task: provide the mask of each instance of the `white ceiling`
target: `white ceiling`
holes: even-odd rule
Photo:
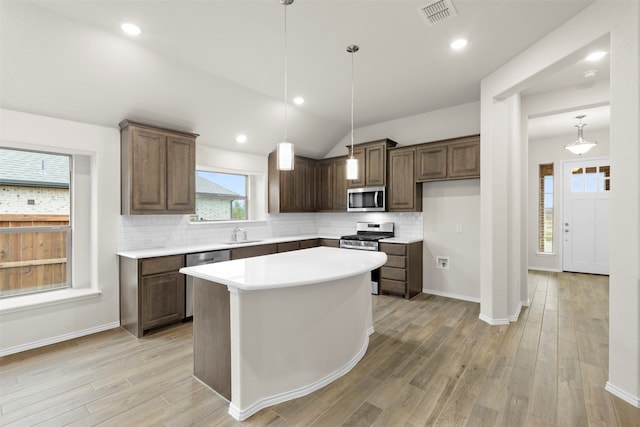
[[[283,137],[284,35],[283,7],[277,0],[143,1],[58,0],[0,1],[0,99],[2,107],[114,127],[124,118],[200,133],[199,144],[259,154],[268,154]],[[454,0],[458,15],[429,27],[418,10],[430,2],[402,0],[296,0],[288,9],[288,83],[290,96],[301,94],[307,101],[302,107],[289,106],[288,135],[298,153],[316,157],[325,156],[350,130],[351,61],[345,46],[357,43],[361,49],[355,56],[355,125],[363,126],[480,100],[480,80],[593,2],[589,0],[530,1],[526,0]],[[581,67],[537,83],[529,94],[569,85],[584,84]],[[142,34],[134,39],[123,34],[118,27],[122,21],[133,21],[142,28]],[[470,39],[465,50],[456,53],[448,47],[451,40],[461,36]],[[236,134],[247,133],[248,142],[241,146],[235,143]],[[607,67],[597,78],[609,78]]]

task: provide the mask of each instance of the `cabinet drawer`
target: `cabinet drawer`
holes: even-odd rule
[[[323,246],[339,248],[339,240],[337,239],[320,239],[320,245]]]
[[[277,253],[277,244],[264,244],[266,245],[261,245],[242,247],[233,248],[231,251],[231,259],[233,260],[265,255],[273,254]]]
[[[402,244],[401,244],[380,243],[380,251],[382,251],[389,255],[399,255],[404,256],[406,253],[406,245]]]
[[[382,267],[380,271],[380,277],[382,278],[395,280],[402,281],[406,280],[406,269],[391,268],[387,267]]]
[[[388,255],[388,257],[387,261],[384,265],[385,267],[389,267],[405,269],[406,267],[406,257],[402,256],[392,255]]]
[[[289,242],[277,243],[277,251],[278,253],[297,250],[300,249],[300,242],[298,241],[292,241],[294,242]]]
[[[177,271],[184,266],[184,255],[175,255],[172,256],[144,259],[140,261],[140,271],[143,276],[165,272]]]
[[[311,248],[319,246],[319,240],[317,239],[309,239],[307,240],[303,240],[299,242],[299,248],[302,249]]]
[[[385,292],[404,295],[406,292],[406,282],[386,279],[381,279],[379,285],[379,290],[381,293]]]

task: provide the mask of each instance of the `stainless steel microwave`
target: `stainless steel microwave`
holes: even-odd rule
[[[386,187],[367,187],[365,188],[355,188],[347,190],[348,194],[347,209],[348,212],[367,212],[386,211]]]

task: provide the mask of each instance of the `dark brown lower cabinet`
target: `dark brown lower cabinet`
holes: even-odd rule
[[[402,296],[407,299],[412,298],[422,292],[422,275],[423,269],[422,246],[422,241],[409,244],[380,243],[379,250],[386,253],[388,258],[384,266],[381,267],[380,272],[379,290],[381,294],[394,294]]]
[[[173,255],[169,256],[141,259],[133,259],[120,257],[120,317],[121,325],[135,336],[139,338],[150,330],[182,321],[185,316],[185,276],[178,271],[184,264],[184,255]]]
[[[231,258],[232,260],[252,257],[265,255],[274,254],[278,252],[277,248],[277,244],[273,243],[274,244],[257,245],[253,246],[237,247],[231,249]]]
[[[339,248],[339,239],[335,239],[321,238],[320,241],[320,246],[324,246],[331,247]]]

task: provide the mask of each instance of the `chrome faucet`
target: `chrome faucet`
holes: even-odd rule
[[[236,226],[232,232],[232,236],[231,237],[233,242],[237,242],[239,241],[237,236],[238,232],[242,232],[243,234],[243,240],[247,240],[247,232],[243,229],[238,226]]]

